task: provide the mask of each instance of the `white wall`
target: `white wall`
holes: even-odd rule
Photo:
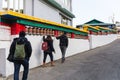
[[[24,13],[30,15],[32,15],[32,0],[26,0],[22,1],[24,2]]]
[[[25,2],[25,9],[24,7],[25,11],[25,14],[32,15],[32,16],[44,19],[56,22],[61,23],[61,19],[59,13],[59,11],[53,7],[44,2],[45,1],[39,0],[34,0],[34,3],[32,3],[32,0],[27,0],[23,1]],[[35,11],[32,11],[33,10]]]
[[[42,36],[38,36],[30,35],[29,37],[29,35],[25,37],[29,38],[27,39],[30,40],[32,47],[33,50],[32,55],[30,61],[30,68],[33,68],[41,65],[43,61],[43,51],[41,49],[42,40]],[[89,44],[88,40],[78,39],[69,39],[69,46],[66,53],[66,57],[79,53],[89,49]],[[61,52],[59,46],[59,40],[56,40],[55,36],[54,38],[53,36],[54,43],[53,43],[56,53],[55,55],[54,53],[54,60],[60,59],[61,57]],[[13,74],[13,64],[7,61],[6,62],[7,65],[6,66],[7,71],[6,69],[6,74],[7,76],[11,74]],[[50,60],[48,55],[46,62],[49,62]],[[8,55],[7,53],[6,57]]]
[[[13,65],[10,65],[8,64],[12,64],[6,60],[9,53],[10,41],[0,41],[0,65],[1,63],[0,70],[0,74],[2,74],[2,76],[5,76],[9,73],[7,72],[11,73],[13,70]]]
[[[32,15],[32,16],[44,19],[51,21],[58,22],[56,23],[61,23],[61,17],[60,13],[63,13],[59,11],[59,10],[48,4],[44,1],[42,0],[33,0],[35,2],[33,3],[32,4],[32,0],[26,0],[24,2],[25,6],[24,7],[24,12],[25,14]],[[71,23],[69,20],[68,25],[72,25],[69,23]],[[68,17],[71,21],[72,21],[72,19]],[[68,15],[63,14],[66,16]]]
[[[6,68],[4,67],[6,67],[5,58],[6,51],[5,48],[0,48],[0,65],[1,63],[0,68],[0,75],[5,76],[6,72]]]
[[[33,50],[32,56],[30,62],[30,68],[37,67],[35,66],[40,66],[42,64],[43,60],[43,51],[41,49],[42,40],[42,36],[38,36],[30,35],[32,36],[28,36],[26,37],[30,40]],[[88,40],[78,39],[70,39],[69,37],[69,45],[66,53],[66,57],[69,56],[76,54],[80,52],[82,52],[89,49],[89,44]],[[61,58],[61,52],[59,46],[59,40],[55,40],[57,39],[54,37],[53,38],[54,42],[53,43],[56,53],[54,55],[54,59],[56,60]],[[49,59],[49,55],[48,57],[47,60],[48,58],[47,62],[51,61]],[[34,64],[33,62],[34,60]]]
[[[92,48],[94,48],[105,45],[110,43],[116,39],[117,39],[117,35],[115,34],[111,34],[107,35],[90,35],[91,37],[91,41],[92,45],[91,43]]]
[[[10,68],[7,68],[7,63],[6,58],[9,52],[9,50],[11,39],[11,31],[9,26],[0,26],[0,65],[1,63],[0,68],[0,74],[3,74],[1,75],[6,76],[6,71],[8,70],[5,70]]]
[[[43,53],[41,49],[42,40],[42,36],[28,35],[26,36],[31,43],[33,50],[32,55],[30,61],[30,68],[34,68],[37,67],[41,65],[43,60]],[[80,39],[69,39],[69,45],[66,53],[66,57],[74,55],[80,53],[84,51],[86,51],[90,49],[89,42],[88,40]],[[109,35],[104,35],[98,36],[92,35],[92,41],[93,39],[92,44],[92,48],[94,48],[100,46],[105,45],[115,40],[116,38],[117,40],[117,38],[116,34],[113,34]],[[61,52],[59,46],[59,40],[55,40],[57,39],[54,37],[52,37],[54,41],[54,43],[53,43],[56,53],[54,55],[54,60],[56,60],[61,58]],[[13,64],[9,62],[6,60],[6,76],[9,76],[7,75],[13,74]],[[47,62],[49,62],[50,61],[49,56],[47,58]],[[6,56],[8,56],[8,53],[6,53]]]
[[[56,9],[45,3],[38,0],[35,0],[34,12],[34,16],[37,17],[41,18],[52,21],[56,22],[61,23],[61,19],[59,13],[60,12]]]
[[[3,0],[0,0],[0,10],[2,10],[2,4]]]

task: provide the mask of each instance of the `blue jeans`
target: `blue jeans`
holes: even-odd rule
[[[14,80],[19,80],[19,73],[21,65],[23,65],[24,68],[22,80],[27,80],[27,78],[29,70],[29,64],[28,60],[23,60],[25,61],[18,61],[20,62],[16,61],[14,63]]]
[[[65,60],[65,55],[67,47],[65,46],[60,46],[61,51],[62,55],[62,62],[66,61]]]

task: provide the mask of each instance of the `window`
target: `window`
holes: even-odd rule
[[[18,12],[23,13],[23,0],[3,0],[2,7],[3,10],[12,10]]]
[[[61,23],[67,25],[68,24],[68,20],[64,17],[62,15],[61,19]]]
[[[69,10],[71,10],[71,0],[59,0],[62,2],[61,6]]]
[[[61,15],[61,24],[69,25],[68,24],[68,19],[65,17]]]
[[[70,0],[59,0],[67,6],[69,6],[70,2]]]

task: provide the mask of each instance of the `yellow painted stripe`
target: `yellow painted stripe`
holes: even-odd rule
[[[96,27],[88,26],[88,27],[98,30],[100,29]]]
[[[96,30],[99,30],[99,26],[93,27],[95,26],[86,25],[86,24],[83,26],[84,30],[88,30],[88,28],[92,28]]]
[[[4,15],[7,14],[18,17],[25,19],[26,19],[39,22],[53,25],[60,26],[62,27],[71,29],[83,32],[87,32],[86,33],[89,31],[82,30],[77,28],[75,28],[71,26],[66,25],[57,23],[58,22],[54,22],[43,19],[31,16],[24,14],[16,12],[14,12],[10,10],[4,12],[0,12],[0,15]]]
[[[99,27],[106,30],[111,30],[109,28]]]

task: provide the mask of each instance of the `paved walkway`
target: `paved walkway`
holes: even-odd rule
[[[44,68],[40,67],[38,67],[34,69],[30,70],[29,75],[29,76],[28,80],[120,80],[120,39],[117,39],[117,40],[108,45],[100,47],[84,52],[67,58],[65,63],[61,64],[59,59],[57,62],[56,60],[56,66],[54,67],[50,67],[48,63],[48,67]],[[12,80],[12,75],[11,77],[10,76],[8,80]]]

